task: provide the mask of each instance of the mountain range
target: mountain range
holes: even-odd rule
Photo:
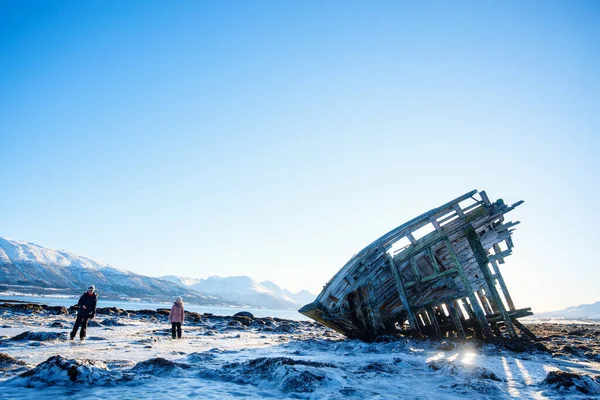
[[[564,309],[555,311],[535,313],[535,318],[553,318],[576,319],[587,319],[600,320],[600,301],[590,304],[583,304],[581,305],[568,307]]]
[[[0,291],[33,294],[52,295],[50,294],[75,295],[81,294],[90,284],[94,284],[103,297],[122,300],[135,299],[150,301],[172,301],[175,296],[182,296],[190,303],[206,305],[216,305],[249,306],[282,309],[297,309],[303,305],[312,301],[316,296],[304,291],[294,294],[269,281],[260,283],[246,276],[224,278],[216,276],[205,279],[186,278],[171,276],[160,278],[146,276],[97,262],[89,258],[62,251],[54,250],[32,243],[0,238]]]
[[[217,276],[212,276],[206,279],[201,279],[182,277],[170,275],[160,277],[162,279],[167,280],[203,293],[212,295],[249,305],[259,305],[263,307],[279,309],[297,309],[299,305],[301,306],[311,302],[317,297],[305,290],[296,293],[293,293],[286,289],[283,289],[274,283],[269,281],[258,282],[246,276],[238,276],[225,278]]]

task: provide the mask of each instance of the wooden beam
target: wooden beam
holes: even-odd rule
[[[489,294],[489,293],[486,292],[485,289],[481,289],[482,294],[489,304],[491,308],[492,313],[496,314],[500,313],[499,312],[498,306],[495,303],[494,301]]]
[[[495,252],[494,256],[498,256],[495,258],[497,258],[501,265],[505,263],[503,258],[501,254],[503,253],[498,243],[493,244],[494,254]]]
[[[537,340],[537,338],[535,334],[534,334],[519,321],[516,319],[513,320],[514,325],[526,335],[530,338],[534,340]]]
[[[437,220],[435,218],[431,220],[431,222],[437,232],[440,233],[442,232],[442,228]]]
[[[417,242],[417,241],[414,237],[410,231],[409,233],[407,233],[406,237],[407,237],[411,244],[415,245]]]
[[[379,334],[385,330],[385,328],[377,300],[375,296],[372,279],[366,286],[367,301],[369,305],[368,311],[373,331],[377,334]]]
[[[459,204],[458,203],[454,205],[453,208],[455,210],[457,214],[460,218],[464,219],[465,215]]]
[[[417,283],[421,279],[418,267],[416,261],[415,257],[411,257],[409,260],[411,267],[415,275],[415,280]]]
[[[432,307],[431,306],[426,309],[427,313],[432,325],[434,329],[435,334],[437,337],[441,337],[442,335],[440,327],[435,314]]]
[[[501,274],[498,266],[496,262],[494,260],[491,264],[494,271],[495,278],[496,278],[504,295],[505,298],[510,311],[514,311],[516,309],[513,301],[509,293],[504,280]]]
[[[427,251],[427,253],[430,259],[431,259],[432,265],[436,275],[439,275],[440,273],[439,265],[438,264],[432,249],[430,246]]]
[[[505,307],[500,298],[492,278],[490,270],[488,266],[489,262],[486,251],[483,247],[475,230],[472,226],[469,226],[464,229],[464,233],[471,249],[475,257],[476,262],[484,277],[488,287],[487,291],[497,305],[502,316],[511,338],[518,339],[517,333]]]
[[[421,332],[414,313],[413,312],[405,290],[402,281],[401,275],[392,257],[387,253],[387,260],[391,269],[393,273],[397,290],[401,301],[407,314],[408,321],[412,331],[415,336],[421,336]]]
[[[485,191],[480,191],[479,194],[481,197],[484,204],[484,205],[489,207],[491,204],[491,203],[487,194]]]
[[[445,242],[452,259],[458,272],[462,282],[465,287],[469,299],[477,320],[485,338],[489,340],[494,338],[494,334],[486,318],[483,310],[477,301],[473,287],[467,277],[450,240],[446,238]]]
[[[483,289],[480,290],[476,292],[478,298],[480,302],[483,306],[486,315],[490,315],[494,314],[490,306],[487,302],[485,295],[482,293]]]
[[[461,320],[455,307],[452,302],[448,302],[447,305],[451,318],[455,326],[458,338],[461,339],[466,339],[466,335]]]

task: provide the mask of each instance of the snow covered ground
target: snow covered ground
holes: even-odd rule
[[[282,398],[341,399],[350,398],[401,399],[526,398],[592,398],[600,396],[600,355],[598,345],[600,325],[536,324],[529,325],[543,338],[540,342],[517,346],[493,345],[473,341],[458,343],[448,339],[440,341],[403,338],[387,342],[369,343],[348,339],[315,323],[271,318],[226,317],[190,315],[181,340],[171,340],[165,313],[135,311],[108,310],[94,318],[99,325],[89,327],[87,341],[67,340],[75,316],[58,307],[50,309],[5,307],[0,306],[0,399],[26,398],[47,399],[115,398],[126,399],[155,398]],[[549,374],[553,371],[566,371],[573,375]],[[543,383],[546,378],[555,383]]]

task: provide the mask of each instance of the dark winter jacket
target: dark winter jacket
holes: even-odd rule
[[[90,294],[86,291],[80,298],[78,302],[79,309],[78,312],[78,316],[93,318],[95,314],[98,296],[97,293]],[[84,310],[83,305],[87,306]]]

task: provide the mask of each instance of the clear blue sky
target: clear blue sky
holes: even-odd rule
[[[600,112],[600,3],[595,1],[459,1],[455,2],[187,1],[4,1],[0,5],[0,235],[69,251],[136,272],[156,276],[171,274],[196,277],[242,275],[273,282],[293,290],[308,289],[316,294],[355,252],[392,228],[471,189],[485,189],[493,200],[502,197],[507,202],[527,201],[508,217],[523,222],[514,234],[515,250],[502,269],[517,306],[532,306],[536,312],[600,300],[600,266],[598,261]]]

